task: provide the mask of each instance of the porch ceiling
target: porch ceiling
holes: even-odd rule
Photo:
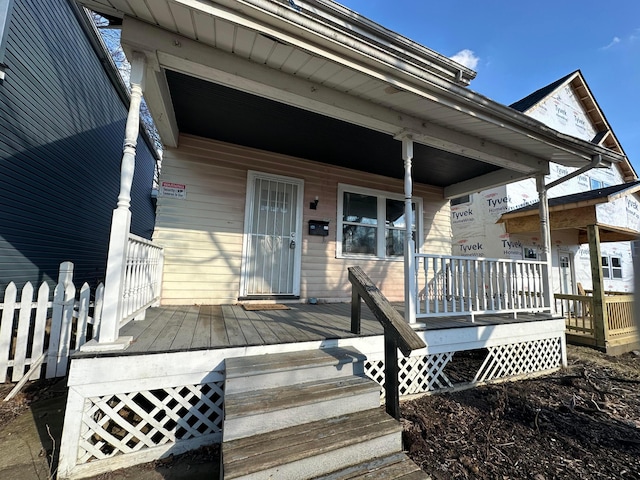
[[[172,71],[167,71],[166,75],[180,132],[196,135],[329,164],[347,167],[393,178],[403,178],[404,170],[401,154],[401,144],[389,135],[346,122],[294,107]],[[413,179],[418,182],[444,187],[462,180],[468,180],[499,169],[500,167],[417,143],[414,148]]]
[[[165,145],[176,146],[181,131],[397,177],[402,167],[400,143],[392,139],[409,134],[415,142],[414,171],[418,181],[443,186],[449,198],[546,172],[549,160],[569,166],[583,166],[596,154],[602,155],[603,166],[624,157],[600,146],[563,135],[526,116],[465,88],[475,73],[445,57],[364,18],[329,0],[296,0],[297,10],[283,0],[157,0],[153,2],[125,2],[118,0],[78,0],[81,4],[123,20],[122,41],[126,51],[145,51],[149,67],[145,95]],[[199,83],[185,76],[200,78],[206,83]]]

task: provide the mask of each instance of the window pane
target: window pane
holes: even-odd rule
[[[343,229],[342,254],[356,254],[377,255],[377,251],[376,247],[377,243],[376,227],[371,227],[355,225],[343,225]]]
[[[603,255],[602,260],[602,266],[604,267],[608,267],[609,265],[608,257],[604,257]]]
[[[617,268],[621,268],[621,258],[619,257],[611,257],[611,261],[612,267]]]
[[[613,278],[620,279],[622,278],[622,270],[621,268],[619,269],[614,269],[612,270],[613,276]]]
[[[610,278],[609,269],[610,268],[603,268],[603,277],[606,278]]]
[[[406,228],[406,222],[404,212],[404,202],[398,200],[386,199],[386,226],[394,228]],[[415,229],[416,213],[415,215],[416,208],[416,204],[412,202],[412,229]]]
[[[459,197],[452,199],[451,200],[451,206],[462,205],[460,204],[468,203],[472,200],[471,199],[470,195],[464,195],[466,196]]]
[[[402,256],[404,252],[405,230],[392,229],[388,229],[386,232],[386,256]]]
[[[372,196],[352,193],[344,192],[343,201],[343,221],[372,225],[377,225],[377,198]]]

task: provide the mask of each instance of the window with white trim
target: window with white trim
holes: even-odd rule
[[[601,256],[602,264],[603,277],[609,279],[622,279],[622,264],[621,257],[613,256]]]
[[[403,196],[361,187],[339,184],[338,195],[337,257],[363,257],[383,259],[399,259],[403,257],[406,226],[404,211],[404,200]],[[412,201],[413,213],[412,230],[417,249],[421,241],[420,231],[416,229],[416,222],[419,226],[422,210],[422,199],[413,197]]]

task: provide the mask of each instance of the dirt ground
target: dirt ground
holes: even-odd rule
[[[610,357],[588,348],[568,347],[568,368],[547,376],[487,386],[451,393],[427,396],[401,404],[405,447],[412,459],[435,479],[531,479],[538,480],[561,479],[640,479],[640,355],[635,352],[616,357]]]
[[[548,376],[486,386],[464,391],[426,396],[401,403],[405,448],[414,461],[435,479],[485,479],[498,480],[521,479],[545,480],[558,479],[640,479],[640,354],[627,354],[617,357],[609,357],[594,350],[569,346],[569,367]],[[219,448],[214,446],[180,456],[101,475],[94,480],[135,479],[139,480],[217,478]],[[0,437],[20,422],[21,417],[32,416],[48,425],[61,424],[61,420],[42,408],[50,402],[63,406],[66,391],[63,381],[40,381],[30,385],[13,400],[2,402],[12,385],[0,385]],[[49,431],[41,432],[42,448],[36,455],[45,463],[55,456],[55,444],[59,445],[59,428],[51,428],[52,441],[48,443]],[[40,474],[15,476],[12,469],[10,478],[24,480],[44,478]],[[11,455],[6,443],[0,456]],[[9,472],[0,470],[0,479]]]

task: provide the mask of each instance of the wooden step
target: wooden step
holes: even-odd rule
[[[379,457],[375,459],[355,465],[324,475],[318,476],[313,480],[429,480],[432,478],[424,472],[408,457],[403,453],[397,453],[384,457]]]
[[[272,388],[306,382],[312,380],[332,379],[354,375],[364,376],[364,362],[366,358],[363,354],[351,347],[320,349],[282,353],[230,358],[225,359],[225,394],[230,394],[268,388]]]
[[[367,377],[350,376],[333,380],[324,380],[280,387],[225,395],[225,414],[223,440],[226,441],[323,419],[378,407],[380,403],[380,386]]]
[[[401,425],[379,408],[340,416],[222,443],[222,459],[225,479],[238,479],[254,480],[261,479],[300,480],[311,479],[324,474],[401,451]]]

